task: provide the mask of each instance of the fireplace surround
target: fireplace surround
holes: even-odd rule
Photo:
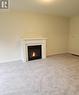
[[[25,62],[39,59],[45,59],[46,57],[46,38],[27,38],[22,40],[21,50],[22,60]]]

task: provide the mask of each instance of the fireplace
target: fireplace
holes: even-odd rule
[[[32,46],[28,46],[28,61],[39,59],[43,58],[42,57],[42,50],[41,45],[36,45]]]
[[[25,62],[39,59],[45,59],[46,57],[46,38],[25,38],[27,39],[23,39],[22,42],[21,55],[23,61]]]

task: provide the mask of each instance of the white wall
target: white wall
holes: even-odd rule
[[[74,54],[78,54],[79,56],[79,16],[77,17],[72,17],[70,20],[70,26],[69,39],[69,52]]]
[[[54,16],[50,15],[34,13],[25,13],[15,12],[12,12],[8,13],[0,13],[0,63],[3,62],[11,61],[16,60],[20,60],[21,58],[20,41],[22,38],[31,37],[44,37],[48,38],[47,43],[47,55],[57,54],[59,53],[63,53],[67,52],[67,42],[68,38],[67,40],[68,34],[68,22],[69,22],[67,18],[63,17]]]

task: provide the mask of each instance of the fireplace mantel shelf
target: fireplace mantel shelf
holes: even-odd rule
[[[24,38],[23,40],[25,41],[30,40],[47,40],[47,38]]]

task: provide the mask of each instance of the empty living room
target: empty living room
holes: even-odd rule
[[[79,0],[0,0],[0,95],[79,95]]]

